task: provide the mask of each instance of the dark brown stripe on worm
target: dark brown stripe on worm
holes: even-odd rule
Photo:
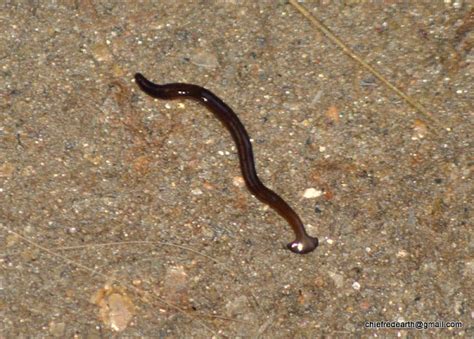
[[[194,99],[209,109],[223,124],[227,128],[236,144],[238,151],[241,169],[246,184],[251,193],[256,196],[259,200],[273,208],[277,212],[290,224],[295,235],[296,239],[286,246],[294,253],[303,254],[313,251],[318,245],[318,239],[307,234],[304,226],[301,220],[294,210],[278,195],[263,184],[258,177],[256,172],[251,142],[248,133],[239,119],[232,109],[213,93],[205,88],[196,85],[183,83],[173,83],[160,85],[152,83],[139,73],[135,74],[135,80],[142,91],[155,98],[167,100],[183,98]]]

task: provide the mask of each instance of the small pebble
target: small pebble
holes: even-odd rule
[[[315,198],[319,197],[324,193],[320,190],[318,190],[314,188],[310,188],[306,189],[303,195],[304,198]]]
[[[417,119],[418,120],[415,120],[413,127],[413,133],[411,138],[412,140],[416,140],[423,139],[426,135],[428,132],[427,124],[422,121]]]
[[[344,279],[342,275],[334,272],[329,271],[327,272],[330,278],[334,281],[336,288],[339,288],[343,287],[344,283]]]
[[[232,181],[234,186],[238,187],[242,187],[246,184],[245,183],[244,179],[240,176],[235,176],[234,178],[233,176],[233,181]]]
[[[325,113],[326,118],[331,122],[338,123],[340,122],[339,111],[337,107],[333,105],[332,107],[331,105]]]
[[[98,43],[94,45],[93,45],[91,49],[92,54],[96,61],[101,62],[110,62],[113,60],[113,56],[110,51],[108,46],[104,43]]]
[[[201,189],[197,188],[194,189],[190,192],[194,195],[202,195],[203,193]]]
[[[201,67],[215,69],[218,65],[218,61],[217,56],[213,53],[200,49],[194,51],[193,55],[191,55],[190,59],[191,63]]]
[[[396,257],[399,258],[403,258],[407,256],[408,256],[408,252],[405,250],[401,250],[397,252]]]

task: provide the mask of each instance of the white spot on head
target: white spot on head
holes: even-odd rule
[[[294,243],[290,246],[294,249],[296,248],[297,251],[300,252],[303,250],[303,244],[300,242],[296,242]]]

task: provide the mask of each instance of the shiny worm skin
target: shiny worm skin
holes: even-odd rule
[[[251,193],[255,196],[262,202],[268,205],[272,208],[289,223],[295,235],[295,240],[291,242],[287,245],[288,249],[295,253],[302,254],[308,253],[314,250],[318,245],[318,239],[308,235],[301,220],[294,210],[278,195],[263,184],[257,175],[254,159],[252,147],[249,136],[245,128],[237,116],[231,108],[218,97],[210,91],[197,85],[184,83],[172,83],[160,85],[153,83],[145,78],[142,74],[138,73],[135,76],[135,80],[142,91],[152,97],[165,100],[179,99],[183,98],[192,99],[203,105],[213,113],[216,118],[218,118],[230,133],[237,147],[241,170],[246,184]]]

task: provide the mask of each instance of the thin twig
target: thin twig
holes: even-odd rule
[[[103,243],[96,243],[80,245],[60,247],[56,247],[55,250],[69,250],[86,248],[97,247],[115,246],[124,245],[138,244],[147,245],[160,245],[173,247],[185,250],[196,254],[204,257],[220,265],[224,266],[225,269],[234,274],[235,274],[225,263],[221,262],[214,258],[210,256],[200,252],[188,247],[171,243],[156,241],[143,241],[140,240],[136,241],[111,242]]]
[[[45,252],[54,257],[61,259],[69,264],[88,272],[99,276],[107,281],[111,281],[120,285],[124,284],[115,278],[112,277],[97,271],[78,262],[72,260],[67,257],[60,254],[56,253],[48,248],[43,246],[15,231],[0,223],[0,226],[10,233],[13,234],[27,243]],[[165,300],[155,296],[152,297],[170,308],[178,311],[186,316],[192,320],[197,320],[201,325],[212,333],[216,335],[216,332],[210,328],[203,322],[191,315],[186,311],[178,306],[170,303]],[[139,295],[144,294],[142,293],[149,294],[145,292],[132,285],[127,285],[132,289]],[[149,299],[145,297],[144,300],[149,302]]]
[[[409,96],[392,84],[382,75],[370,65],[364,61],[356,54],[334,34],[323,24],[306,9],[295,0],[289,0],[289,3],[295,8],[318,29],[330,39],[334,43],[338,46],[348,55],[357,62],[364,68],[370,72],[386,86],[398,95],[416,110],[442,129],[444,128],[442,123],[435,117],[431,114],[417,101]],[[435,129],[432,130],[437,133]]]

